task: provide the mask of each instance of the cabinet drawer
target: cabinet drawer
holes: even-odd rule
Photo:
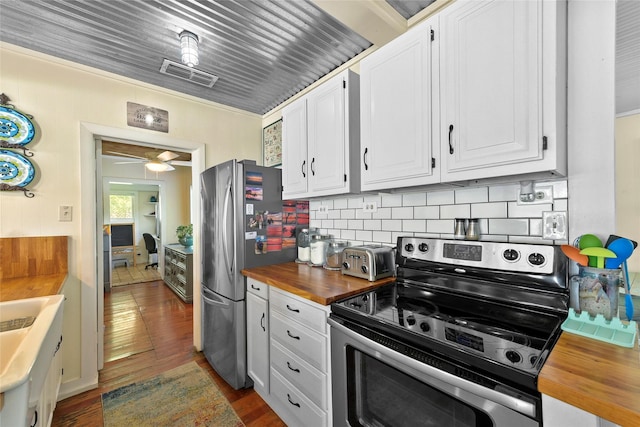
[[[327,414],[316,406],[298,390],[284,379],[273,367],[271,370],[271,395],[278,401],[279,405],[285,412],[284,414],[279,414],[288,425],[292,426],[319,427],[323,427],[327,425]]]
[[[247,278],[247,291],[260,297],[268,301],[268,285],[251,278]]]
[[[291,321],[277,312],[271,310],[270,317],[270,323],[272,339],[279,341],[286,349],[299,356],[308,363],[324,372],[327,370],[327,341],[326,337],[310,329]]]
[[[271,346],[271,366],[275,369],[288,381],[302,392],[319,407],[325,411],[327,408],[327,376],[284,348],[277,341],[272,341]]]
[[[312,302],[304,302],[272,287],[270,293],[270,306],[272,310],[278,311],[287,317],[323,334],[326,333],[327,324],[326,320],[327,314],[319,307],[314,306]]]

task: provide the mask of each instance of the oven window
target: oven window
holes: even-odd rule
[[[407,427],[427,426],[476,427],[488,427],[494,425],[488,415],[461,401],[415,379],[401,371],[351,347],[347,347],[348,397],[348,418],[351,426],[376,427],[380,426]]]

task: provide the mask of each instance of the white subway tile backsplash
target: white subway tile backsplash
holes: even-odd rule
[[[491,203],[480,203],[471,205],[471,211],[470,218],[502,218],[507,217],[507,202],[493,202]]]
[[[352,241],[356,239],[356,237],[355,230],[342,230],[341,233],[341,238],[343,239]]]
[[[413,213],[413,207],[396,207],[392,208],[392,218],[395,219],[412,219],[414,218]]]
[[[517,201],[518,193],[520,186],[513,184],[503,185],[489,187],[489,202],[508,201]]]
[[[368,241],[372,241],[372,237],[373,233],[372,231],[362,230],[356,230],[356,234],[355,236],[356,240]]]
[[[340,229],[344,229],[348,228],[348,220],[344,219],[338,219],[334,220],[334,227]]]
[[[461,189],[455,190],[455,197],[454,199],[456,204],[471,203],[479,203],[488,202],[488,187],[478,187],[476,188],[471,188]]]
[[[542,212],[552,210],[552,204],[542,204],[522,205],[518,205],[517,202],[508,202],[508,218],[526,218],[535,217],[542,218]]]
[[[489,219],[489,223],[488,232],[491,234],[520,235],[529,235],[529,219]]]
[[[441,191],[431,192],[427,193],[427,205],[437,205],[454,204],[454,190],[448,190],[446,191]]]
[[[363,203],[363,198],[361,197],[354,197],[348,199],[348,208],[355,209],[362,209]]]
[[[408,193],[403,195],[402,202],[403,206],[422,206],[426,205],[426,193]]]
[[[396,194],[382,194],[381,197],[381,202],[380,206],[383,207],[395,207],[402,206],[402,194]]]
[[[392,237],[392,233],[387,231],[373,231],[372,234],[372,239],[374,242],[385,243],[393,243]]]
[[[327,229],[335,227],[334,226],[334,221],[329,219],[327,219],[321,221],[321,228]]]
[[[414,219],[440,219],[440,211],[439,206],[415,206],[414,209]]]
[[[334,209],[346,209],[348,206],[348,199],[344,198],[340,198],[342,199],[338,199],[334,200]]]
[[[327,198],[310,201],[310,226],[319,228],[323,234],[330,234],[354,244],[370,243],[395,245],[399,236],[415,236],[453,239],[454,218],[478,218],[481,240],[553,243],[542,239],[542,211],[568,211],[567,180],[546,182],[535,182],[539,186],[553,186],[554,204],[517,205],[518,183],[434,191],[417,191],[371,194],[359,196],[343,196],[335,199]],[[377,212],[363,212],[363,201],[374,201],[377,205]],[[320,204],[328,207],[328,213],[318,213]],[[556,244],[567,243],[555,241]]]
[[[443,219],[466,218],[470,218],[470,212],[471,212],[469,204],[463,204],[459,205],[448,205],[440,206],[440,218]]]
[[[341,219],[355,219],[356,215],[356,210],[354,209],[343,209],[345,210],[341,210]]]
[[[402,231],[402,220],[381,220],[381,228],[382,230],[391,231]]]
[[[363,224],[363,220],[354,219],[352,220],[348,220],[348,228],[351,229],[356,230],[360,230],[364,229]]]
[[[442,219],[440,220],[427,220],[427,227],[426,231],[430,233],[452,233],[454,229],[454,223],[453,219]]]
[[[372,213],[371,216],[372,219],[391,219],[392,217],[392,208],[386,207],[388,208],[378,208],[378,210],[377,211]]]
[[[375,231],[378,230],[382,230],[381,225],[382,220],[375,220],[371,219],[373,220],[364,220],[363,223],[363,229],[371,230]]]
[[[425,220],[403,220],[403,224],[402,229],[406,231],[413,232],[425,232],[427,231],[426,226],[427,221]]]
[[[555,199],[553,205],[553,210],[556,211],[568,211],[568,200],[566,199]]]

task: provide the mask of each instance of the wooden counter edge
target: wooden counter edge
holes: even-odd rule
[[[62,273],[58,274],[46,275],[8,279],[3,280],[0,286],[0,302],[10,301],[59,294],[67,278],[68,273]]]
[[[566,357],[575,359],[575,363],[587,363],[579,358],[575,348],[578,342],[584,347],[581,351],[592,355],[608,351],[607,346],[613,346],[613,344],[604,343],[575,335],[563,332],[538,376],[538,391],[546,395],[621,426],[640,426],[640,411],[635,408],[620,403],[615,396],[615,392],[623,393],[631,397],[622,401],[634,401],[634,392],[629,389],[625,390],[611,383],[609,392],[606,388],[599,391],[594,390],[593,380],[588,376],[590,369],[572,370],[567,365]],[[636,359],[638,351],[637,344],[633,349],[618,347],[618,351],[629,351],[634,352],[617,362],[617,369],[626,369],[626,365],[620,366],[629,357]],[[637,377],[637,367],[629,367],[630,380]],[[601,363],[592,367],[597,370],[607,369]]]

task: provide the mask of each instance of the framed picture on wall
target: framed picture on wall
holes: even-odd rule
[[[282,118],[264,128],[263,131],[263,165],[267,167],[277,166],[282,164]]]

